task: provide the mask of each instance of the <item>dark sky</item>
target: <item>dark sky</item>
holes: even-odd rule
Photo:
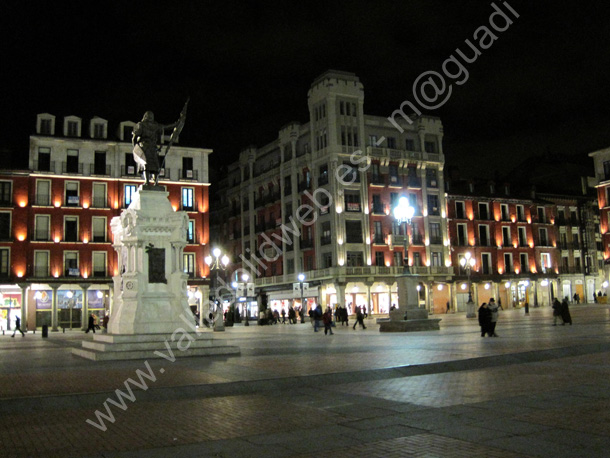
[[[492,2],[431,0],[316,2],[228,2],[193,1],[105,2],[4,2],[0,8],[0,42],[2,102],[0,129],[0,148],[16,167],[26,164],[28,137],[34,130],[36,113],[49,112],[59,117],[76,114],[86,121],[95,115],[109,120],[113,130],[121,120],[139,120],[145,110],[152,109],[160,122],[174,122],[187,96],[191,97],[187,123],[180,141],[187,145],[213,148],[212,164],[218,167],[251,143],[260,146],[276,138],[278,129],[291,120],[307,121],[307,91],[315,77],[330,68],[357,73],[365,87],[365,113],[387,116],[406,99],[413,100],[412,85],[419,75],[428,70],[441,71],[441,64],[459,48],[470,54],[465,43],[480,25],[488,25]],[[478,59],[467,67],[470,78],[462,85],[453,84],[452,97],[440,108],[424,112],[442,117],[445,131],[444,149],[448,164],[459,164],[464,173],[489,174],[493,168],[504,170],[526,157],[547,152],[585,156],[588,152],[610,145],[610,75],[610,29],[608,25],[609,1],[508,1],[520,16]]]

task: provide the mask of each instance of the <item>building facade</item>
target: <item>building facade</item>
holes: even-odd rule
[[[219,242],[231,258],[236,271],[245,270],[255,281],[258,291],[268,298],[273,308],[286,308],[294,302],[299,308],[301,292],[297,274],[304,273],[304,305],[307,311],[315,302],[326,306],[343,305],[353,312],[357,305],[375,313],[385,313],[398,302],[396,281],[408,263],[411,272],[419,276],[422,304],[431,310],[444,308],[449,295],[446,286],[453,276],[446,222],[444,180],[443,126],[439,118],[422,116],[399,132],[386,118],[364,114],[364,88],[356,75],[329,70],[315,80],[308,93],[309,121],[304,124],[293,122],[283,127],[274,141],[260,148],[250,147],[241,153],[239,161],[229,166],[224,186],[220,188],[219,233],[227,236]],[[400,197],[406,197],[416,212],[409,224],[397,222],[392,213]]]
[[[0,241],[1,277],[0,326],[6,329],[12,324],[15,314],[20,315],[24,324],[30,329],[46,325],[52,329],[84,327],[90,310],[101,317],[111,311],[114,293],[112,277],[119,275],[110,226],[111,220],[127,207],[142,180],[132,156],[131,133],[135,122],[121,122],[115,135],[109,135],[107,120],[95,117],[85,126],[80,118],[73,116],[65,117],[60,125],[52,114],[39,114],[37,118],[35,134],[30,137],[29,170],[0,172],[2,195],[0,214],[2,235]],[[159,183],[165,186],[174,209],[188,212],[187,244],[183,257],[184,270],[189,276],[189,300],[194,310],[208,295],[209,268],[203,261],[209,236],[208,156],[212,150],[174,145],[167,157],[160,156],[160,162],[164,161]]]

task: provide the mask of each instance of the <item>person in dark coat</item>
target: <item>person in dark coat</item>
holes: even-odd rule
[[[326,336],[329,331],[332,336],[334,334],[332,330],[332,312],[329,306],[327,309],[325,313],[323,314],[322,319],[324,326],[324,332]]]
[[[552,309],[553,307],[553,326],[557,326],[557,320],[559,319],[563,321],[561,317],[561,313],[562,305],[556,297],[553,302]]]
[[[569,311],[569,307],[567,297],[566,297],[562,303],[561,312],[561,319],[562,317],[564,323],[562,324],[568,323],[572,326],[572,321],[571,316]]]
[[[25,335],[22,329],[21,328],[21,322],[20,317],[15,317],[15,327],[13,335],[11,337],[15,338],[14,337],[17,331],[19,331],[22,335],[23,338]]]
[[[492,336],[491,325],[492,314],[490,309],[488,307],[487,303],[483,303],[478,310],[478,318],[481,329],[481,337],[485,337],[485,334],[488,334],[490,338]]]
[[[366,326],[365,326],[363,321],[364,317],[362,310],[360,307],[356,307],[356,323],[354,323],[353,328],[354,331],[356,327],[359,323],[361,325],[363,329],[366,329]]]
[[[88,327],[85,333],[88,333],[91,329],[95,334],[95,320],[92,312],[89,316],[88,321]]]

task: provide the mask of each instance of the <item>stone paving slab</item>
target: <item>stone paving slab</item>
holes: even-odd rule
[[[310,325],[237,327],[212,336],[217,340],[242,347],[241,357],[182,360],[167,366],[155,361],[148,362],[157,379],[144,389],[133,389],[133,401],[126,398],[124,408],[117,407],[116,389],[125,389],[124,381],[145,368],[143,361],[98,364],[73,358],[68,352],[88,337],[80,333],[52,334],[48,340],[30,334],[22,339],[0,338],[0,456],[29,457],[167,457],[318,456],[519,457],[607,457],[610,419],[610,316],[608,306],[572,306],[573,327],[553,327],[550,308],[533,309],[527,318],[520,309],[500,312],[499,339],[481,338],[476,323],[459,314],[444,315],[440,331],[407,335],[381,335],[370,322],[364,332],[339,327],[333,337],[312,332]],[[105,432],[84,421],[96,419],[95,410],[114,416],[114,422],[104,421]]]

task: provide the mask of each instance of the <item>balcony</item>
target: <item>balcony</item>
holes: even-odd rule
[[[302,181],[298,183],[298,191],[299,193],[304,191],[310,189],[310,184],[306,181]]]
[[[390,175],[389,178],[389,186],[396,187],[402,187],[402,181],[399,176],[394,175]]]
[[[62,166],[61,171],[62,169],[62,174],[75,174],[82,175],[84,166],[82,163],[78,163],[62,162]]]
[[[330,236],[323,236],[322,238],[321,236],[320,243],[322,245],[327,245],[331,244],[332,241]]]
[[[583,268],[582,266],[564,266],[559,268],[559,274],[582,274],[584,273]]]
[[[375,233],[373,237],[373,244],[378,245],[386,245],[386,238],[387,234],[380,233],[380,234]]]
[[[409,176],[408,175],[407,180],[408,187],[413,188],[421,188],[422,186],[422,181],[420,177],[414,176]]]
[[[346,212],[361,212],[361,206],[360,202],[347,202],[346,205]]]
[[[385,209],[383,204],[376,204],[374,203],[372,207],[372,214],[375,215],[385,215]]]
[[[179,173],[180,180],[190,180],[197,181],[198,179],[198,170],[186,169],[177,169],[179,170],[178,175]]]
[[[121,168],[121,176],[138,176],[137,167],[138,166],[132,165],[122,165]]]
[[[300,239],[299,241],[300,249],[302,250],[309,249],[313,248],[313,240],[311,239]]]
[[[412,241],[410,242],[414,245],[424,245],[423,237],[421,235],[417,234],[412,236]]]
[[[430,237],[430,244],[433,245],[440,245],[443,243],[442,238],[443,237]]]
[[[111,165],[97,166],[94,164],[89,164],[89,174],[92,176],[96,175],[99,176],[110,176],[111,174]]]
[[[55,165],[55,161],[34,161],[33,164],[34,171],[43,172],[48,172],[55,173],[56,166]]]

